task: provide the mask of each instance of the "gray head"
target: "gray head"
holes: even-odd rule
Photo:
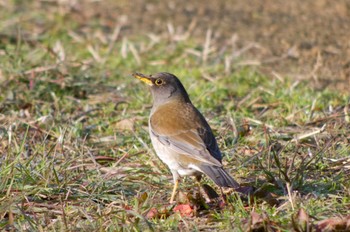
[[[190,102],[189,96],[186,91],[179,79],[174,75],[166,72],[157,73],[149,76],[139,73],[132,74],[134,77],[142,81],[151,86],[151,91],[153,96],[154,106],[157,106],[171,100],[178,99],[185,102]]]

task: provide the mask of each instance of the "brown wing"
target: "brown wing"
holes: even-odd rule
[[[151,133],[157,137],[159,141],[173,150],[181,154],[189,156],[194,159],[212,165],[221,167],[221,154],[216,143],[216,141],[208,125],[202,115],[189,103],[180,103],[171,102],[157,108],[156,112],[152,114],[150,119]],[[181,106],[181,112],[178,110]]]

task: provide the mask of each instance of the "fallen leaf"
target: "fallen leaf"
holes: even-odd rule
[[[337,231],[350,231],[350,215],[347,216],[343,218],[339,217],[328,218],[317,223],[316,228],[316,232],[320,232]]]
[[[175,206],[173,210],[174,212],[178,212],[182,215],[181,216],[189,217],[193,216],[193,210],[190,205],[186,204],[180,204],[176,206]]]
[[[245,224],[245,230],[243,231],[277,231],[275,228],[275,223],[271,221],[266,213],[259,214],[254,211],[252,211],[248,220],[243,221],[243,224]]]
[[[148,196],[147,192],[144,192],[140,195],[139,200],[139,204],[142,204],[147,200]]]
[[[260,226],[258,225],[262,223],[263,223],[264,220],[263,219],[261,215],[255,212],[251,212],[251,223],[252,227]]]
[[[310,217],[309,216],[303,208],[300,208],[296,214],[292,218],[292,223],[294,230],[299,232],[310,231],[312,227],[312,225],[310,221]]]
[[[129,119],[123,119],[115,123],[115,127],[120,130],[126,130],[133,131],[134,129],[134,119],[133,119],[127,118]]]
[[[148,219],[154,219],[159,218],[159,213],[157,209],[156,208],[152,208],[147,212],[146,217]]]

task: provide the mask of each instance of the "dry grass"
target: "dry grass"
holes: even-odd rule
[[[288,231],[292,228],[305,232],[308,228],[345,227],[350,205],[350,184],[348,178],[350,171],[350,127],[348,94],[327,89],[315,90],[308,81],[289,78],[276,74],[262,74],[257,67],[265,68],[260,61],[251,59],[246,53],[259,47],[257,43],[245,43],[236,36],[226,40],[220,36],[220,28],[198,30],[196,21],[176,27],[174,22],[164,22],[147,33],[138,33],[132,21],[133,16],[122,3],[96,2],[69,3],[64,1],[39,1],[17,4],[0,2],[0,113],[0,229],[17,231],[94,231],[223,230],[252,231],[256,229],[275,231]],[[151,102],[148,91],[129,75],[135,71],[149,73],[168,71],[178,75],[189,92],[193,102],[204,114],[213,128],[224,156],[224,164],[227,170],[245,186],[254,187],[254,195],[250,198],[229,192],[227,204],[221,208],[213,204],[200,204],[187,195],[182,201],[190,201],[192,212],[187,216],[176,212],[167,203],[171,190],[171,175],[154,154],[149,144],[147,121]],[[180,184],[182,194],[192,194],[194,185],[189,179]],[[149,211],[156,212],[151,218]],[[208,179],[206,184],[213,185]]]

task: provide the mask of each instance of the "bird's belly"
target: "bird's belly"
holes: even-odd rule
[[[153,147],[156,152],[157,156],[168,166],[170,170],[175,171],[181,176],[196,175],[200,174],[201,173],[197,170],[196,170],[194,166],[190,164],[188,165],[184,165],[179,162],[179,154],[168,147],[159,142],[158,139],[151,134],[151,138]]]
[[[177,170],[179,175],[182,176],[191,176],[200,174],[200,172],[194,169],[190,168],[188,169],[181,169]]]

